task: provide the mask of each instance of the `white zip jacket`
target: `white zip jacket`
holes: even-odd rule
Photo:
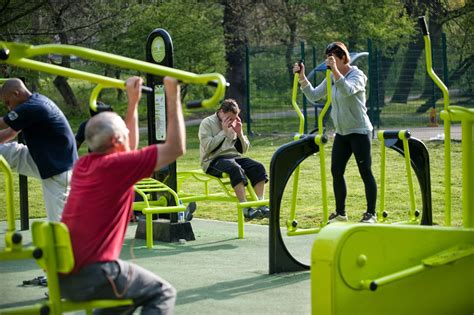
[[[337,134],[346,135],[354,133],[363,134],[371,134],[373,127],[367,114],[366,101],[366,89],[367,77],[363,72],[355,66],[351,66],[351,68],[347,74],[332,84],[332,104],[331,117],[335,126]],[[307,81],[302,83],[301,88],[304,94],[309,100],[314,101],[318,100],[326,96],[326,78],[315,88],[312,87],[311,83]],[[333,80],[331,73],[331,82]]]
[[[241,156],[242,154],[236,149],[235,145],[238,140],[240,140],[242,148],[242,153],[246,153],[249,149],[250,145],[248,138],[244,135],[238,138],[233,138],[227,137],[222,129],[222,125],[216,113],[203,119],[199,128],[200,152],[201,167],[206,172],[210,164],[216,157],[225,155],[234,156]]]

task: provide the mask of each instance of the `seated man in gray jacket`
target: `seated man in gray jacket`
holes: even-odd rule
[[[231,183],[237,197],[240,202],[246,202],[246,196],[245,187],[249,179],[253,186],[256,194],[260,200],[264,198],[264,186],[268,179],[264,166],[259,162],[242,155],[248,151],[250,143],[248,139],[243,133],[241,120],[239,116],[240,110],[236,101],[232,99],[225,99],[215,114],[205,118],[201,123],[199,129],[200,151],[201,166],[206,173],[220,178],[224,172],[229,175]],[[249,219],[265,217],[270,217],[270,211],[268,206],[262,206],[256,209],[250,208],[244,208],[244,216]]]

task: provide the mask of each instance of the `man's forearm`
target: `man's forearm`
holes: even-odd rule
[[[0,144],[6,143],[7,142],[15,138],[18,133],[19,132],[17,132],[10,128],[5,129],[1,130],[0,131]]]
[[[132,151],[138,147],[139,138],[138,117],[137,105],[131,104],[129,104],[129,106],[125,120],[126,125],[129,131],[129,144]]]
[[[185,135],[185,127],[180,100],[180,89],[179,85],[172,88],[176,91],[168,94],[168,102],[172,104],[177,104],[174,106],[170,106],[168,109],[168,121],[170,125],[168,129],[169,133],[169,141],[174,144],[178,150],[181,155],[185,150],[185,144],[186,140]]]

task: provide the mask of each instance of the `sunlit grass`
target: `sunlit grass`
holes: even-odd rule
[[[310,157],[301,164],[297,198],[297,217],[300,227],[313,227],[321,222],[322,216],[321,186],[320,181],[319,156],[315,155]],[[386,209],[389,213],[389,219],[394,222],[407,220],[407,213],[410,206],[409,202],[407,180],[404,161],[399,154],[391,150],[387,150],[387,168]],[[433,221],[437,224],[444,225],[444,147],[442,143],[428,142],[427,146],[430,155],[433,213]],[[366,207],[364,187],[353,158],[348,163],[346,174],[348,192],[347,203],[347,212],[351,221],[358,221]],[[275,134],[270,136],[251,137],[252,148],[247,155],[262,162],[268,170],[272,156],[279,146],[292,140],[290,135],[286,134],[282,135]],[[458,226],[462,224],[461,209],[461,150],[460,144],[455,142],[452,146],[452,204],[452,224]],[[219,202],[199,202],[195,217],[229,221],[237,221],[235,204]],[[197,126],[187,128],[187,154],[178,160],[177,164],[178,170],[199,169],[199,145],[197,137]],[[39,180],[29,179],[29,208],[30,218],[45,217],[44,205]],[[335,209],[329,165],[330,167],[332,138],[325,148],[327,160],[326,165],[329,212]],[[293,183],[291,178],[283,195],[281,208],[282,218],[281,222],[285,222],[289,214]],[[380,143],[374,139],[372,149],[373,171],[379,188],[380,186]],[[17,219],[19,217],[18,176],[14,175],[15,202],[14,207]],[[415,195],[417,207],[421,211],[422,206],[420,193],[414,173],[413,178],[415,185]],[[5,209],[5,196],[3,188],[0,197],[0,218],[6,218]],[[197,183],[185,183],[190,191],[197,188]],[[142,134],[141,145],[146,145],[146,136]],[[262,224],[268,224],[268,219],[254,222]],[[4,176],[0,173],[0,182],[4,184]],[[85,154],[85,147],[80,153]]]

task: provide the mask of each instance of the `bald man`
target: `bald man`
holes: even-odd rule
[[[139,136],[137,108],[141,95],[142,78],[132,77],[126,81],[128,101],[127,113],[124,121],[118,114],[111,112],[100,113],[91,118],[86,126],[85,133],[86,141],[91,153],[81,157],[75,165],[71,183],[71,191],[64,210],[62,220],[68,227],[71,238],[75,264],[73,272],[60,278],[61,293],[65,298],[75,301],[84,301],[94,299],[132,299],[135,303],[129,307],[105,310],[99,314],[132,314],[137,307],[142,307],[141,314],[172,314],[177,292],[169,283],[153,273],[133,263],[119,259],[120,253],[131,213],[134,194],[133,185],[140,180],[151,176],[153,172],[161,169],[185,153],[185,130],[180,99],[180,88],[176,79],[165,77],[163,81],[167,103],[167,137],[164,143],[148,146],[138,150]]]
[[[0,98],[9,111],[4,117],[0,117],[0,153],[7,161],[12,169],[22,175],[40,179],[42,183],[43,196],[48,220],[53,221],[60,221],[63,208],[69,192],[69,185],[72,167],[78,156],[74,136],[70,126],[63,113],[52,100],[38,93],[31,93],[20,79],[14,78],[6,81],[0,89]],[[14,141],[8,142],[16,137],[21,131],[26,145]]]

